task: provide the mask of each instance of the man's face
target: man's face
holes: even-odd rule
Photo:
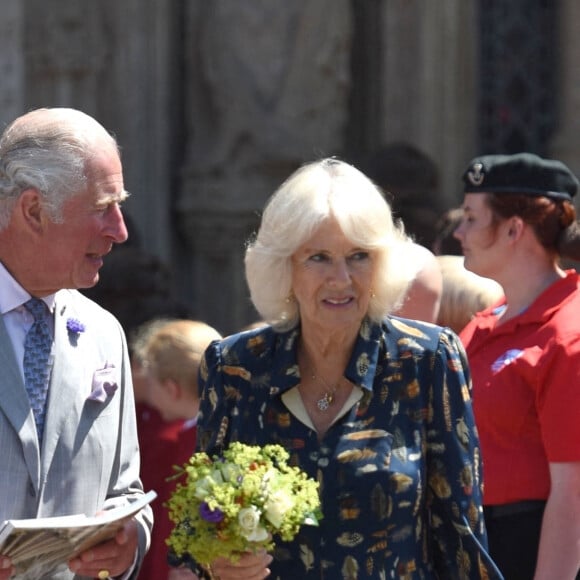
[[[124,190],[121,161],[115,148],[110,145],[99,149],[98,153],[89,163],[87,188],[65,202],[62,215],[62,223],[54,223],[47,220],[43,231],[44,243],[42,250],[42,260],[38,267],[40,275],[36,278],[46,288],[36,289],[39,295],[51,293],[63,288],[86,288],[94,286],[99,280],[99,270],[103,264],[103,258],[112,248],[114,243],[122,243],[127,239],[128,235],[119,204],[128,196]]]

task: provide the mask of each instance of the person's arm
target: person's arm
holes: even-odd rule
[[[557,343],[544,346],[541,360],[529,370],[538,383],[537,404],[536,408],[549,469],[550,481],[550,491],[544,513],[535,576],[536,580],[552,578],[574,579],[580,563],[580,454],[578,444],[580,440],[580,423],[578,419],[580,411],[580,399],[578,387],[580,380],[580,336],[573,321],[577,303],[571,302],[571,307],[561,312],[559,324],[564,327]]]
[[[563,580],[573,580],[580,569],[580,462],[550,463],[551,489],[544,513],[536,571],[534,580],[551,580],[555,578]]]

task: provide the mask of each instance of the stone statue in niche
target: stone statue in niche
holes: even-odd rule
[[[191,95],[186,104],[191,118],[183,195],[196,197],[198,203],[219,203],[262,190],[257,206],[261,206],[264,192],[275,186],[303,161],[334,153],[342,148],[347,117],[350,74],[351,21],[350,0],[254,0],[250,3],[213,0],[198,9],[196,29],[199,33],[189,74]]]
[[[188,38],[192,44],[187,53],[185,113],[188,117],[186,155],[177,207],[181,231],[189,245],[192,274],[191,298],[199,314],[226,333],[235,331],[257,317],[248,298],[243,269],[243,248],[250,234],[256,228],[259,214],[267,197],[300,163],[342,150],[348,115],[352,26],[349,0],[254,0],[247,2],[225,0],[199,1],[189,5]]]
[[[102,2],[80,2],[76,0],[61,0],[57,3],[35,0],[27,4],[27,11],[35,16],[26,19],[25,42],[31,79],[29,84],[34,87],[34,100],[45,106],[55,104],[63,106],[67,105],[91,111],[96,107],[95,100],[99,92],[99,76],[105,64],[107,57],[113,49],[112,40],[107,38],[105,16],[105,8]]]

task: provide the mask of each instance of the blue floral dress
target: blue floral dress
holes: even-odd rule
[[[305,526],[293,542],[278,541],[271,567],[273,579],[447,579],[502,578],[486,551],[487,542],[482,513],[482,474],[478,440],[472,414],[470,395],[471,382],[463,348],[451,330],[391,316],[381,325],[363,321],[345,376],[361,395],[330,427],[323,438],[285,405],[285,395],[301,383],[296,353],[300,328],[281,334],[268,327],[234,335],[213,343],[207,350],[200,371],[201,406],[198,425],[198,449],[214,454],[232,441],[261,445],[269,443],[281,444],[290,452],[291,462],[319,481],[323,516],[319,526]]]

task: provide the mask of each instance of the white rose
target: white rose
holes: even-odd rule
[[[260,525],[260,520],[261,512],[254,506],[249,506],[251,507],[241,509],[238,515],[238,519],[243,535],[248,541],[257,542],[265,541],[268,537],[268,532],[264,527]]]
[[[294,506],[294,499],[289,494],[282,490],[278,490],[270,495],[264,505],[265,517],[271,522],[274,527],[278,529],[282,522],[284,515]]]

